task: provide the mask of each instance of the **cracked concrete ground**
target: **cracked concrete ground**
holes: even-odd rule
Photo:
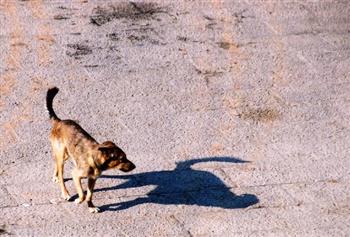
[[[85,0],[78,1],[18,0],[0,0],[0,191],[0,235],[37,236],[318,236],[350,236],[350,230],[350,134],[349,130],[350,106],[350,1],[278,1],[240,0],[220,1],[176,1],[132,2]],[[50,126],[44,100],[46,92],[51,85],[61,89],[53,105],[59,117],[75,119],[100,142],[109,139],[114,140],[138,167],[130,174],[109,170],[97,181],[94,201],[104,212],[97,214],[88,213],[85,203],[81,205],[61,200],[58,185],[52,182],[53,165],[48,137]],[[69,191],[75,195],[70,173],[73,164],[67,163],[65,176]]]

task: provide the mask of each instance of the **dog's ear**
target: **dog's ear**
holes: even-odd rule
[[[104,154],[108,155],[114,150],[112,148],[108,147],[99,147],[98,150],[102,152]]]
[[[99,147],[98,150],[102,152],[104,154],[108,155],[112,152],[113,152],[116,146],[113,142],[109,141],[107,141],[103,142]]]
[[[111,141],[106,141],[102,143],[101,146],[102,147],[116,147],[116,144]]]

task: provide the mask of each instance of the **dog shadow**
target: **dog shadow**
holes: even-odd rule
[[[126,180],[124,183],[108,188],[95,189],[95,192],[140,187],[150,185],[157,186],[144,196],[128,201],[109,204],[99,207],[103,211],[116,211],[128,209],[134,206],[148,203],[152,203],[166,205],[195,205],[209,207],[218,207],[227,209],[244,208],[259,202],[257,196],[250,194],[235,195],[227,185],[211,172],[193,169],[191,166],[197,163],[206,162],[246,163],[246,161],[231,157],[209,157],[179,162],[174,170],[157,171],[128,175],[102,175],[101,178],[121,179]]]

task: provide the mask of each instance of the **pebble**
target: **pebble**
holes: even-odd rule
[[[49,202],[52,204],[56,204],[54,205],[58,204],[57,200],[53,199],[52,198]]]

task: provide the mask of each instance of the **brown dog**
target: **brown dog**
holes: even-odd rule
[[[59,183],[62,193],[63,198],[67,200],[71,198],[65,186],[63,178],[64,163],[69,157],[73,158],[75,166],[72,172],[73,180],[79,196],[75,201],[77,203],[81,203],[84,201],[85,197],[81,184],[81,178],[88,178],[88,186],[86,198],[89,210],[91,213],[99,212],[99,209],[92,204],[92,197],[93,189],[97,178],[101,175],[102,171],[109,169],[116,168],[125,172],[129,172],[135,168],[135,165],[127,159],[125,153],[111,141],[107,141],[100,144],[93,138],[75,122],[71,120],[62,120],[57,117],[52,107],[53,99],[58,92],[58,88],[55,87],[48,90],[46,99],[47,107],[52,124],[52,128],[50,138],[53,155],[55,162],[54,181]]]

